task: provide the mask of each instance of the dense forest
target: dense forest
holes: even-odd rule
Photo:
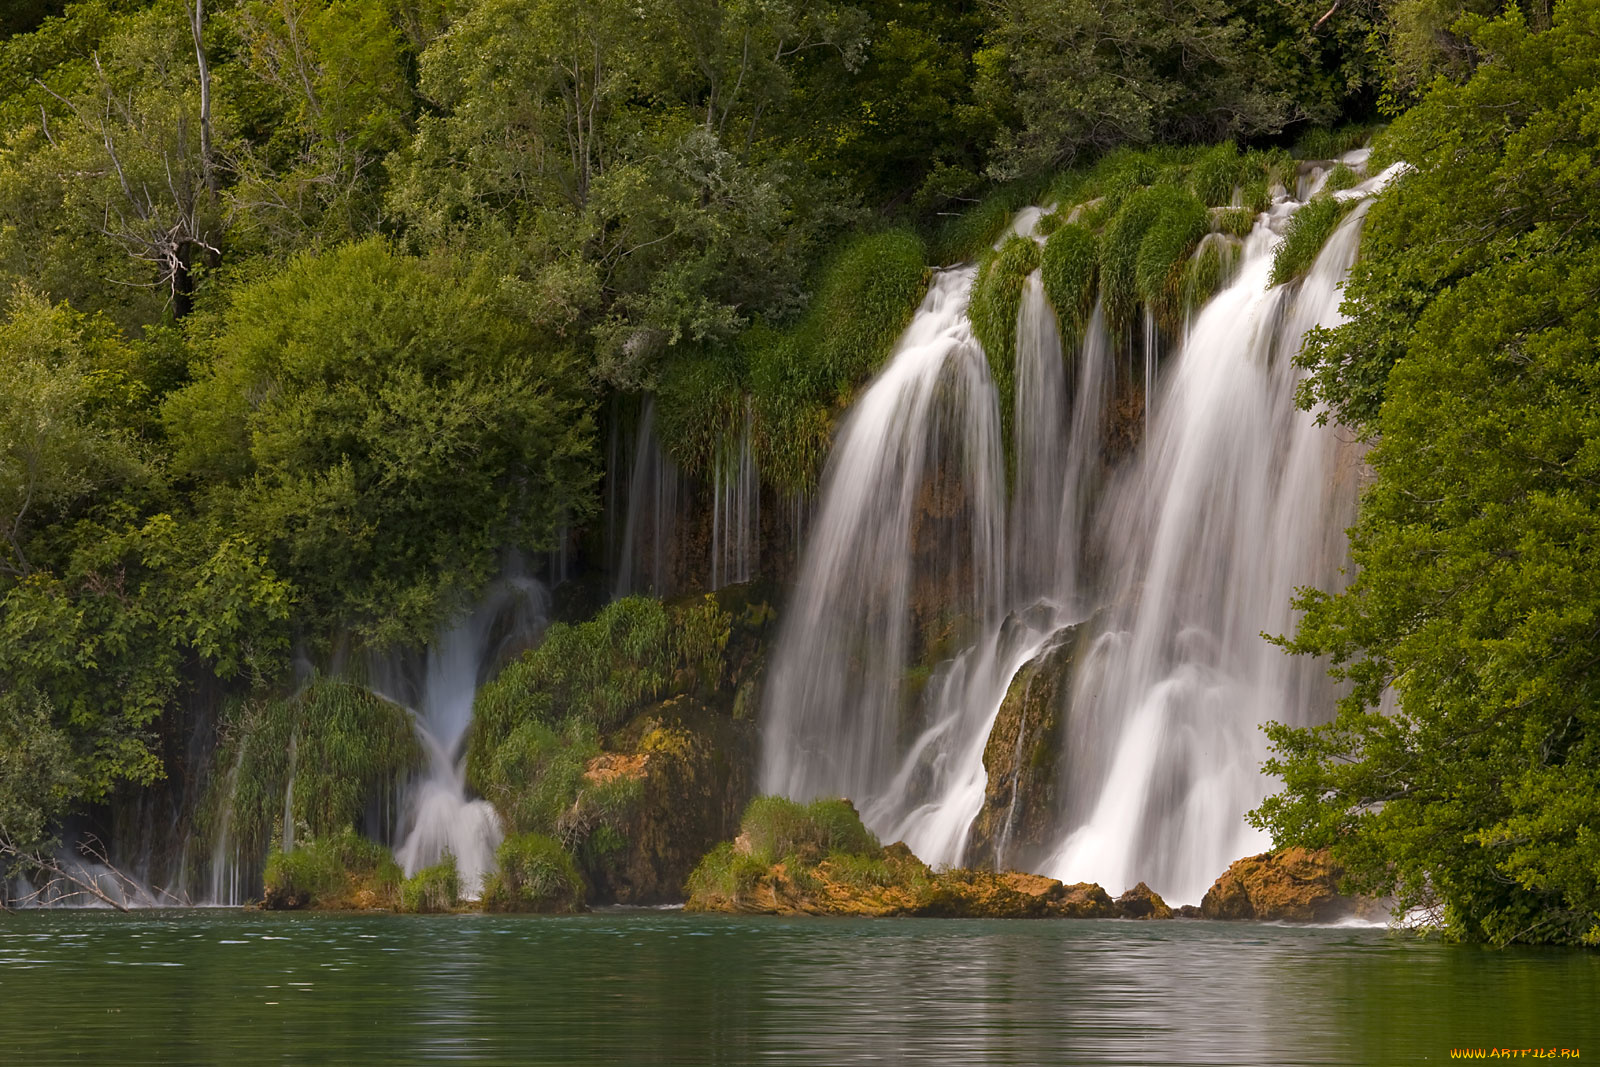
[[[612,431],[649,399],[665,451],[688,475],[707,474],[746,431],[768,491],[791,498],[815,490],[837,419],[909,320],[933,267],[984,256],[973,321],[992,357],[1006,348],[1031,247],[987,252],[1012,212],[1047,195],[1102,202],[1103,212],[1045,246],[1044,277],[1065,320],[1095,283],[1111,309],[1204,299],[1207,279],[1176,274],[1219,206],[1252,209],[1293,158],[1328,158],[1375,135],[1374,158],[1410,167],[1371,208],[1341,327],[1314,332],[1301,354],[1304,405],[1374,446],[1353,547],[1357,576],[1342,594],[1304,590],[1300,631],[1275,637],[1289,652],[1330,656],[1349,694],[1324,727],[1270,729],[1284,790],[1252,815],[1281,843],[1334,848],[1354,888],[1429,909],[1455,937],[1494,941],[1600,941],[1600,601],[1596,601],[1600,335],[1600,1],[1514,7],[1489,0],[866,0],[809,4],[779,0],[30,0],[0,14],[0,859],[21,869],[61,844],[65,819],[96,819],[212,756],[269,786],[283,772],[243,753],[252,734],[321,753],[302,819],[321,838],[351,827],[372,785],[418,757],[402,719],[336,675],[357,654],[418,646],[477,600],[508,559],[569,558],[575,578],[604,571]],[[561,624],[481,695],[470,773],[536,856],[589,759],[637,701],[719,688],[750,616],[705,600],[606,599],[592,590],[557,598]],[[272,840],[275,799],[257,804],[252,842]]]

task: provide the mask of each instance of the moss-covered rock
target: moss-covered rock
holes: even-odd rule
[[[1215,882],[1203,899],[1199,909],[1203,918],[1227,920],[1272,920],[1294,922],[1323,922],[1372,911],[1371,904],[1339,893],[1338,886],[1342,873],[1327,850],[1313,851],[1300,848],[1288,848],[1238,860]]]
[[[984,802],[971,828],[966,859],[975,866],[1031,866],[1050,843],[1054,826],[1056,771],[1061,755],[1061,734],[1075,668],[1077,664],[1080,626],[1060,630],[1043,651],[1017,673],[998,712],[983,755],[987,779]]]

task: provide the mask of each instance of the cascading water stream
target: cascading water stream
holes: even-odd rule
[[[799,584],[786,616],[771,674],[761,777],[766,789],[795,796],[842,795],[856,799],[874,826],[895,825],[949,786],[950,753],[969,744],[972,724],[936,720],[927,731],[903,721],[901,695],[919,613],[929,628],[991,630],[1003,598],[1004,484],[997,401],[985,358],[964,315],[975,271],[963,268],[939,273],[886,367],[856,405],[841,431],[825,474],[822,502],[810,526]],[[946,618],[927,621],[934,599]],[[919,565],[918,552],[939,566],[931,571]],[[942,536],[947,528],[960,531],[959,544]],[[915,765],[926,771],[914,782],[906,768]]]
[[[1355,255],[1364,203],[1339,227],[1307,277],[1295,287],[1265,288],[1276,236],[1298,205],[1281,201],[1248,237],[1236,277],[1197,315],[1156,387],[1155,330],[1146,329],[1143,448],[1108,479],[1105,468],[1107,420],[1116,378],[1112,343],[1098,307],[1064,372],[1055,322],[1036,277],[1028,279],[1018,323],[1015,492],[1008,509],[1000,475],[993,387],[986,374],[956,371],[983,358],[964,320],[970,269],[942,273],[888,364],[853,408],[835,447],[791,608],[777,647],[764,715],[763,787],[802,799],[831,793],[856,799],[869,826],[886,840],[902,839],[928,863],[957,864],[984,799],[986,739],[1011,681],[1021,667],[1103,604],[1069,687],[1058,841],[1044,873],[1119,889],[1141,878],[1175,902],[1196,899],[1231,860],[1263,844],[1241,817],[1267,793],[1259,724],[1269,719],[1309,722],[1332,698],[1320,665],[1291,660],[1259,636],[1293,629],[1290,598],[1296,585],[1339,583],[1360,450],[1295,407],[1293,354],[1307,328],[1337,322],[1340,285]],[[944,583],[950,617],[965,619],[966,649],[936,667],[918,698],[914,652],[932,659],[922,592]],[[930,484],[963,484],[970,541],[948,537],[943,551],[924,542]],[[961,441],[961,466],[941,471],[929,451],[936,440]],[[1007,546],[1003,568],[980,554],[983,543]],[[1339,196],[1361,196],[1381,188],[1388,173]]]
[[[414,725],[425,754],[424,774],[408,788],[404,804],[401,841],[394,854],[407,876],[440,861],[447,851],[455,858],[464,897],[477,897],[484,874],[494,868],[495,852],[503,836],[497,814],[489,801],[472,797],[467,785],[465,745],[478,685],[508,649],[528,642],[543,626],[548,614],[548,597],[542,585],[530,578],[512,577],[498,581],[475,611],[442,630],[426,652]],[[375,689],[403,704],[407,685],[391,664],[388,670],[375,670]]]

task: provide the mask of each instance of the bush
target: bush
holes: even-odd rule
[[[306,839],[287,852],[274,846],[268,856],[264,877],[266,907],[272,908],[335,907],[355,903],[393,905],[402,874],[387,848],[360,836],[348,826],[335,835]]]
[[[1095,299],[1097,275],[1097,244],[1092,233],[1083,225],[1069,224],[1058,228],[1050,237],[1041,253],[1040,272],[1046,296],[1059,318],[1063,332],[1073,338],[1080,334],[1092,312]]]
[[[742,433],[745,409],[745,394],[738,351],[689,349],[666,361],[657,391],[657,428],[663,449],[682,470],[695,475],[709,474],[723,444]]]
[[[1184,270],[1182,286],[1182,302],[1185,312],[1191,312],[1201,307],[1222,288],[1226,282],[1233,257],[1233,246],[1217,239],[1213,239],[1204,243],[1203,247],[1189,259]]]
[[[1301,277],[1313,264],[1325,243],[1345,214],[1346,205],[1328,196],[1318,196],[1299,209],[1291,219],[1284,236],[1275,249],[1269,286],[1277,286]]]
[[[733,842],[722,842],[705,856],[690,875],[687,887],[691,898],[723,898],[735,900],[754,889],[770,865],[757,856],[738,851]]]
[[[749,841],[750,853],[766,866],[793,857],[810,865],[832,854],[858,855],[878,852],[880,844],[861,822],[859,815],[847,799],[818,800],[806,805],[778,796],[761,796],[751,801],[741,819],[740,832]]]
[[[592,728],[580,722],[570,722],[560,729],[536,720],[520,722],[505,741],[496,747],[488,767],[473,775],[475,786],[492,802],[511,830],[554,833],[561,815],[572,805],[582,784],[585,767],[601,750]]]
[[[483,904],[489,911],[574,912],[582,909],[585,892],[584,885],[572,858],[559,842],[543,834],[525,833],[506,838],[496,853],[500,869],[485,878]]]
[[[446,912],[455,908],[460,898],[460,880],[455,857],[447,851],[439,863],[422,869],[405,881],[400,888],[400,910],[411,913],[431,913]]]

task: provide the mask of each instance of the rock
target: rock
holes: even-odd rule
[[[681,697],[651,709],[633,729],[632,752],[606,752],[592,760],[584,772],[585,785],[599,787],[623,780],[638,782],[635,798],[620,819],[621,847],[598,853],[586,851],[579,856],[590,889],[589,902],[646,905],[681,902],[687,877],[708,849],[737,831],[740,813],[750,797],[754,763],[754,723],[736,720],[689,697]],[[563,818],[563,836],[585,837],[583,830],[603,817],[582,789],[572,809]]]
[[[1191,919],[1203,918],[1202,910],[1199,906],[1186,904],[1174,909],[1174,914],[1176,918]]]
[[[1290,848],[1236,860],[1208,891],[1200,904],[1201,916],[1208,919],[1307,922],[1331,921],[1362,910],[1361,901],[1339,894],[1338,883],[1342,873],[1327,850],[1311,851],[1299,848]]]
[[[1056,772],[1060,757],[1061,727],[1077,658],[1079,626],[1061,629],[1040,654],[1018,671],[997,714],[983,754],[987,780],[983,805],[972,825],[966,856],[971,864],[1002,869],[1008,864],[1030,864],[1048,847],[1054,826]]]
[[[1132,919],[1169,919],[1173,917],[1173,910],[1147,884],[1142,881],[1118,898],[1115,903],[1122,917]]]

